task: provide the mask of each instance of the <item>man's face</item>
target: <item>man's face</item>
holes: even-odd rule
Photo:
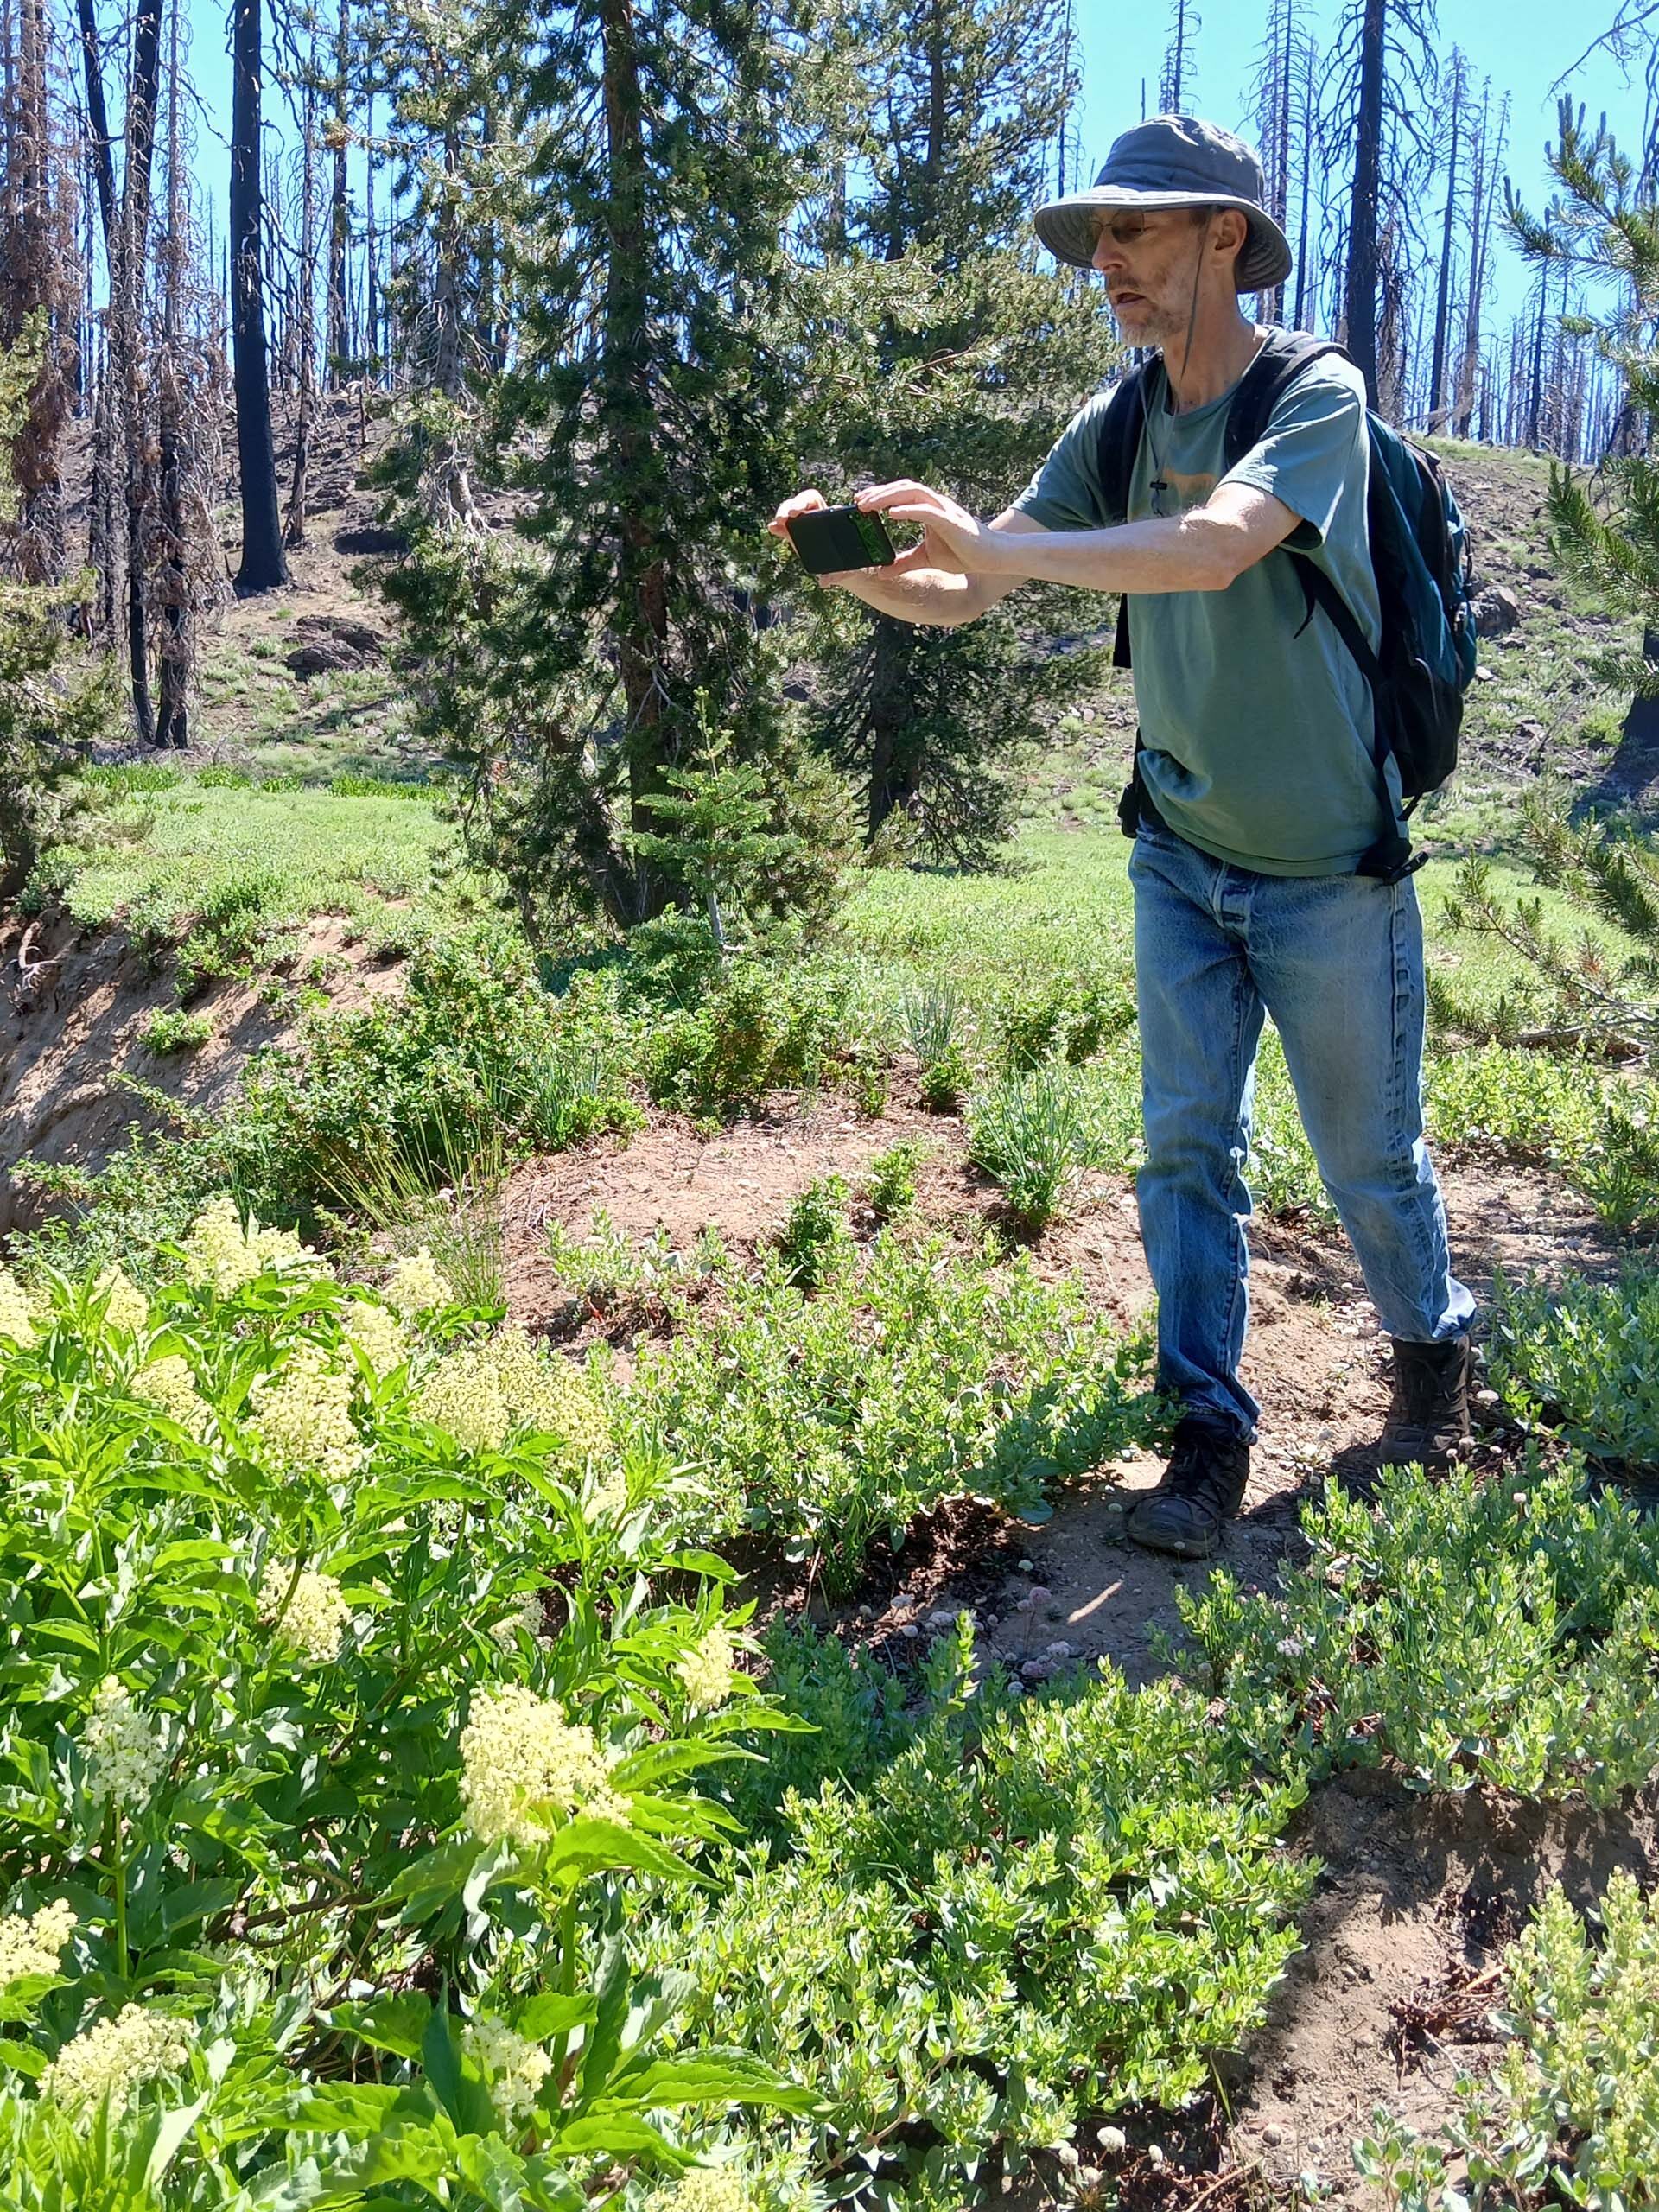
[[[1179,344],[1185,337],[1192,308],[1195,274],[1207,242],[1213,214],[1204,210],[1199,222],[1187,208],[1140,213],[1129,210],[1108,212],[1098,232],[1092,266],[1104,276],[1112,308],[1126,346],[1140,346]]]

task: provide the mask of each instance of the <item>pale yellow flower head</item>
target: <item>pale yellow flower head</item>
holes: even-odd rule
[[[694,1707],[709,1710],[726,1703],[730,1697],[735,1670],[736,1645],[729,1631],[718,1623],[677,1662],[675,1669],[685,1688],[689,1702]]]
[[[206,1435],[212,1418],[212,1408],[198,1390],[193,1371],[184,1356],[175,1353],[148,1363],[136,1371],[130,1386],[135,1395],[158,1407],[199,1441]]]
[[[518,1599],[513,1611],[493,1625],[490,1632],[493,1641],[503,1649],[513,1649],[522,1634],[537,1641],[543,1641],[543,1617],[540,1594],[532,1591]]]
[[[99,2021],[63,2048],[41,2077],[41,2096],[78,2111],[94,2109],[107,2097],[112,2116],[119,2113],[137,2086],[181,2069],[188,2060],[189,2044],[184,2024],[129,2004],[116,2018]]]
[[[434,1261],[429,1247],[423,1245],[414,1255],[406,1256],[397,1263],[385,1287],[385,1295],[391,1305],[407,1317],[453,1302],[454,1293],[448,1281]]]
[[[0,1918],[0,1992],[16,1981],[56,1972],[60,1954],[71,1939],[78,1921],[73,1909],[64,1901],[59,1900],[43,1906],[31,1916],[13,1915]]]
[[[229,1296],[268,1270],[290,1271],[315,1267],[317,1257],[291,1232],[261,1227],[251,1215],[245,1230],[235,1201],[228,1193],[221,1193],[207,1203],[182,1242],[187,1280],[200,1287],[210,1287],[222,1296]]]
[[[519,1684],[478,1691],[460,1742],[463,1767],[462,1795],[468,1826],[482,1842],[508,1840],[524,1847],[545,1840],[570,1818],[587,1815],[626,1824],[630,1817],[628,1802],[610,1783],[610,1763],[590,1728],[566,1721],[558,1705]]]
[[[612,1469],[594,1482],[588,1492],[584,1508],[586,1518],[589,1521],[620,1518],[628,1507],[629,1495],[626,1476],[620,1469]]]
[[[645,2201],[646,2212],[749,2212],[754,2200],[748,2180],[739,2167],[730,2164],[716,2166],[696,2167],[652,2190]]]
[[[340,1319],[347,1339],[363,1352],[376,1376],[383,1378],[406,1363],[409,1354],[408,1338],[396,1315],[384,1305],[355,1294],[346,1300]]]
[[[137,1810],[146,1802],[168,1763],[159,1724],[132,1702],[129,1692],[118,1678],[110,1675],[99,1687],[81,1742],[87,1768],[86,1786],[91,1797],[112,1799],[117,1805]]]
[[[512,1413],[489,1345],[467,1344],[443,1356],[423,1377],[414,1393],[413,1406],[419,1417],[447,1431],[464,1451],[472,1452],[499,1450],[512,1426]]]
[[[132,1282],[118,1263],[104,1270],[96,1280],[95,1292],[105,1300],[105,1316],[107,1325],[130,1335],[137,1335],[146,1328],[149,1318],[149,1304],[143,1294]]]
[[[587,1382],[559,1355],[540,1353],[521,1330],[507,1329],[488,1340],[462,1345],[438,1360],[417,1386],[414,1402],[420,1417],[446,1429],[467,1451],[499,1450],[512,1433],[528,1430],[556,1436],[569,1458],[583,1460],[609,1447],[609,1427]]]
[[[315,1471],[329,1482],[345,1482],[361,1463],[365,1450],[352,1418],[353,1377],[317,1346],[305,1346],[292,1355],[282,1370],[260,1378],[249,1395],[252,1412],[247,1426],[268,1463],[278,1472],[295,1475]]]
[[[273,1628],[278,1640],[309,1664],[326,1664],[338,1657],[352,1611],[335,1578],[325,1573],[303,1569],[296,1579],[289,1565],[273,1560],[267,1565],[259,1592],[258,1618]]]
[[[8,1341],[15,1346],[27,1347],[35,1340],[35,1326],[29,1300],[23,1288],[10,1268],[0,1263],[0,1341]]]
[[[462,2047],[486,2075],[496,2105],[508,2122],[526,2120],[542,2084],[551,2069],[551,2058],[543,2048],[514,2031],[495,2016],[486,2016],[464,2028]]]

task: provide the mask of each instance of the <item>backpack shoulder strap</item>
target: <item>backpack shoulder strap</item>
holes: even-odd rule
[[[1278,399],[1297,376],[1313,361],[1326,356],[1349,359],[1341,345],[1313,338],[1308,334],[1274,327],[1241,380],[1230,409],[1224,436],[1224,474],[1237,464],[1262,438]]]
[[[1127,519],[1132,478],[1150,393],[1147,383],[1158,364],[1151,360],[1120,378],[1102,418],[1097,452],[1097,466],[1104,512],[1111,523],[1121,524]]]

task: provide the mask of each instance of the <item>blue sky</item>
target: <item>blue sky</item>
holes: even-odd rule
[[[1438,18],[1440,52],[1459,44],[1471,59],[1477,81],[1490,74],[1496,99],[1507,89],[1512,99],[1508,167],[1518,191],[1536,207],[1547,195],[1544,145],[1554,134],[1556,107],[1551,84],[1611,16],[1616,0],[1591,0],[1587,10],[1562,10],[1555,0],[1443,0]],[[1077,0],[1084,84],[1077,122],[1085,170],[1091,177],[1117,131],[1139,119],[1144,77],[1148,110],[1154,109],[1167,30],[1167,0],[1133,10]],[[1183,105],[1250,136],[1246,86],[1264,29],[1265,0],[1198,0],[1201,25],[1194,41],[1195,82]],[[192,21],[191,70],[201,99],[196,165],[215,202],[215,223],[223,236],[230,89],[223,0],[188,0]],[[1611,57],[1600,54],[1579,70],[1567,88],[1586,104],[1592,119],[1605,110],[1616,134],[1634,150],[1642,129],[1644,103],[1639,69],[1627,75]],[[1492,322],[1519,310],[1529,276],[1507,250],[1499,255]],[[1340,11],[1335,0],[1317,0],[1309,19],[1323,48]],[[274,91],[267,98],[267,114],[279,110]]]

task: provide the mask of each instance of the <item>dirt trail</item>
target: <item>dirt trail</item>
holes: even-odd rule
[[[1425,1799],[1380,1777],[1357,1776],[1319,1791],[1295,1840],[1327,1869],[1304,1921],[1305,1942],[1239,2074],[1230,2126],[1211,2128],[1196,2166],[1213,2177],[1236,2165],[1239,2187],[1217,2205],[1281,2203],[1301,2172],[1317,2172],[1344,2208],[1371,2204],[1352,2172],[1349,2145],[1382,2101],[1423,2125],[1448,2111],[1458,2035],[1480,2036],[1480,1981],[1546,1881],[1559,1876],[1587,1903],[1616,1863],[1656,1875],[1654,1807],[1604,1817],[1479,1798]],[[967,1161],[961,1122],[900,1105],[869,1120],[834,1101],[781,1105],[709,1138],[670,1116],[623,1145],[609,1139],[524,1169],[506,1192],[509,1299],[518,1319],[575,1343],[598,1328],[554,1279],[543,1249],[550,1224],[584,1235],[597,1207],[636,1240],[661,1230],[682,1251],[712,1224],[735,1254],[753,1255],[811,1179],[835,1172],[856,1187],[871,1158],[901,1136],[923,1136],[933,1148],[918,1179],[922,1215],[965,1245],[998,1217],[997,1194]],[[841,1615],[844,1631],[894,1654],[925,1633],[931,1613],[971,1606],[984,1648],[1017,1669],[1062,1644],[1058,1665],[1109,1657],[1136,1681],[1159,1671],[1159,1637],[1178,1633],[1177,1589],[1201,1586],[1209,1573],[1138,1551],[1123,1536],[1124,1501],[1157,1480],[1160,1461],[1135,1452],[1066,1491],[1040,1529],[969,1511],[912,1545]],[[1332,1471],[1352,1484],[1367,1478],[1387,1404],[1387,1355],[1351,1253],[1334,1229],[1259,1218],[1252,1226],[1252,1320],[1243,1374],[1263,1409],[1247,1503],[1224,1557],[1243,1586],[1268,1587],[1300,1548],[1298,1509]],[[1496,1268],[1548,1277],[1616,1273],[1618,1247],[1572,1193],[1541,1173],[1451,1159],[1441,1166],[1458,1270],[1484,1303]],[[1148,1309],[1151,1295],[1128,1181],[1092,1176],[1071,1217],[1045,1232],[1033,1255],[1044,1274],[1077,1274],[1092,1304],[1127,1325]],[[1421,2006],[1468,2018],[1427,2041],[1402,2037],[1402,2018]],[[1147,2201],[1178,2212],[1201,2183],[1178,2183],[1173,2165]],[[1150,2120],[1135,2140],[1160,2126],[1174,2156],[1180,2132]]]

